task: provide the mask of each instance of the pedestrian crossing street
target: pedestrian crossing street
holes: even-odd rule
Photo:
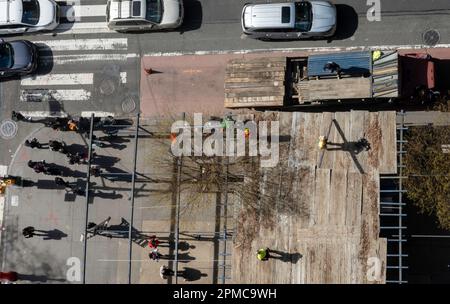
[[[63,103],[66,111],[76,112],[89,111],[89,107],[94,108],[98,111],[110,111],[108,103],[96,104],[98,97],[98,89],[103,79],[107,76],[118,80],[116,86],[129,91],[138,91],[138,83],[139,71],[136,71],[139,54],[129,51],[129,39],[124,35],[108,30],[105,22],[106,6],[106,0],[93,0],[89,1],[68,1],[61,4],[61,24],[56,30],[57,36],[51,36],[50,33],[33,35],[26,38],[30,40],[38,46],[39,52],[39,64],[37,73],[23,78],[19,82],[18,99],[21,103],[22,112],[26,112],[30,116],[43,116],[47,115],[39,108],[32,112],[33,103],[40,102],[41,108],[44,102],[53,101]],[[121,92],[117,91],[111,99],[117,96]],[[108,36],[103,33],[114,33]],[[113,71],[104,71],[112,68]]]

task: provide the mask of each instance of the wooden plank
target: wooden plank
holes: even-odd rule
[[[329,216],[328,221],[329,225],[334,226],[345,226],[346,209],[347,189],[347,170],[338,169],[331,172],[331,192],[329,206]]]
[[[371,78],[361,78],[351,77],[353,78],[333,79],[308,80],[309,88],[309,95],[311,100],[327,100],[361,98],[371,98]]]
[[[334,127],[334,125],[332,121],[335,117],[335,113],[328,112],[324,112],[322,118],[322,122],[320,126],[320,130],[319,135],[322,136],[326,136],[327,138],[331,138]],[[329,153],[325,150],[319,150],[318,148],[318,166],[321,158],[323,154],[323,157],[322,162],[320,168],[326,169],[330,169],[333,167],[334,159],[334,153]]]
[[[358,173],[354,172],[347,172],[347,189],[346,206],[345,208],[346,212],[346,216],[345,225],[349,227],[354,227],[354,229],[361,226],[362,190],[362,175]],[[358,232],[358,230],[355,231]]]
[[[326,225],[328,221],[329,215],[330,186],[330,180],[331,170],[327,169],[317,169],[316,172],[315,188],[314,207],[315,208],[314,215],[317,220],[316,225],[321,226]]]
[[[361,139],[361,138],[365,138],[365,132],[364,127],[365,123],[368,118],[368,111],[353,111],[353,109],[350,113],[350,124],[349,141],[355,142]],[[365,160],[367,157],[367,153],[362,152],[355,156],[364,171],[365,165]],[[359,172],[357,164],[353,161],[349,169],[352,172]]]
[[[379,151],[379,155],[380,165],[379,170],[381,174],[395,174],[397,170],[396,128],[396,113],[392,111],[379,112],[378,120],[379,118],[379,124],[382,128],[382,143]]]
[[[334,136],[331,142],[327,147],[329,153],[333,148],[332,153],[334,153],[334,158],[333,169],[341,169],[345,168],[345,163],[344,159],[349,152],[343,150],[344,138],[347,139],[348,135],[349,134],[345,134],[345,124],[347,113],[345,112],[336,112],[335,115],[335,122],[333,128],[335,129]],[[337,131],[341,129],[341,132]],[[330,145],[334,143],[336,145]]]
[[[299,112],[293,112],[291,132],[290,134],[291,136],[291,142],[289,155],[289,159],[288,161],[290,166],[298,167],[304,160],[305,156],[304,145],[304,127],[305,113]]]
[[[366,137],[372,148],[367,152],[367,166],[366,170],[368,171],[372,168],[378,168],[380,164],[379,161],[379,155],[382,148],[382,130],[383,126],[381,126],[378,117],[378,112],[370,112],[368,118],[369,116],[367,128],[365,131]]]

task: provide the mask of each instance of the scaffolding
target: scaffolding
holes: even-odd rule
[[[380,232],[382,237],[387,237],[387,248],[386,283],[401,284],[408,282],[406,274],[408,256],[406,248],[407,239],[406,234],[407,230],[406,219],[404,196],[406,191],[403,187],[403,181],[406,177],[403,174],[404,163],[403,158],[406,152],[404,146],[407,142],[404,138],[404,133],[409,129],[404,123],[404,118],[405,114],[403,110],[397,113],[400,121],[397,125],[397,175],[380,175]]]
[[[132,255],[132,243],[145,236],[146,231],[140,231],[133,227],[134,220],[135,184],[138,176],[142,176],[146,177],[146,174],[137,172],[138,145],[139,139],[145,137],[170,139],[171,134],[155,134],[143,128],[140,124],[140,115],[136,114],[134,127],[127,125],[108,125],[107,128],[120,128],[122,132],[114,131],[110,132],[117,136],[129,136],[132,134],[134,139],[133,164],[133,171],[124,173],[108,173],[108,177],[122,177],[127,176],[130,180],[131,185],[130,192],[131,201],[130,204],[130,220],[129,222],[122,218],[121,224],[115,226],[122,229],[118,230],[108,228],[108,224],[110,219],[109,214],[104,216],[109,218],[100,224],[93,226],[89,224],[89,205],[92,199],[92,195],[90,195],[91,185],[91,176],[93,167],[92,162],[93,148],[96,144],[93,134],[94,130],[94,120],[97,118],[92,114],[90,120],[90,126],[88,138],[88,160],[86,184],[86,193],[85,222],[83,244],[83,270],[82,283],[86,285],[86,273],[88,240],[97,235],[99,236],[128,238],[128,284],[132,284],[132,264],[133,260]],[[232,236],[232,229],[227,229],[228,207],[228,161],[224,162],[223,166],[225,173],[225,187],[221,194],[223,201],[217,206],[221,208],[218,213],[219,229],[214,232],[194,231],[180,231],[181,178],[183,167],[183,162],[182,157],[176,157],[177,174],[176,179],[177,182],[176,187],[175,223],[174,228],[169,231],[148,231],[147,233],[154,233],[168,234],[168,237],[161,237],[161,239],[166,239],[175,243],[174,260],[167,260],[172,263],[176,274],[178,273],[179,253],[178,242],[183,239],[210,240],[214,242],[218,252],[218,258],[214,257],[213,261],[215,266],[213,267],[217,274],[221,274],[216,276],[217,283],[225,284],[230,278],[227,271],[232,267],[227,262],[226,256],[231,256],[231,251],[227,246],[227,242]],[[175,284],[178,284],[178,275],[175,275]],[[184,112],[181,119],[185,118]]]

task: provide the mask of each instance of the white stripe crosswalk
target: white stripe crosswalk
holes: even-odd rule
[[[38,41],[34,41],[34,43],[44,45],[48,47],[53,51],[77,51],[110,50],[127,50],[128,44],[128,38],[110,38],[108,39],[102,38],[98,39],[78,39],[56,40]]]
[[[127,84],[129,74],[122,67],[135,67],[135,64],[127,65],[128,60],[138,58],[139,54],[128,52],[128,38],[109,36],[97,37],[101,33],[117,33],[109,30],[105,22],[106,10],[106,4],[96,5],[78,5],[70,6],[70,1],[60,7],[61,11],[62,23],[53,31],[58,34],[56,39],[46,35],[39,35],[40,38],[33,41],[39,47],[39,64],[44,71],[48,68],[50,72],[30,76],[22,78],[20,82],[19,95],[20,102],[41,101],[61,101],[80,102],[95,101],[96,89],[103,75],[116,76],[121,84]],[[109,65],[119,67],[119,71],[114,75],[107,69]],[[67,35],[59,36],[63,34],[90,34],[78,39],[76,35],[71,37]],[[38,116],[45,116],[50,114],[45,111],[41,113],[33,112]],[[95,116],[110,115],[110,112],[99,113]],[[90,115],[89,111],[84,115]]]
[[[62,6],[60,7],[61,11],[61,16],[66,18],[69,20],[76,20],[83,17],[97,17],[101,16],[105,17],[106,15],[106,5],[75,5],[71,6]]]

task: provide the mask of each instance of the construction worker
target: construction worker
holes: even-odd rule
[[[245,138],[249,138],[250,134],[250,132],[249,128],[245,128],[244,131]]]
[[[319,136],[319,140],[318,145],[319,149],[322,150],[326,148],[327,144],[327,140],[326,136]]]
[[[257,251],[257,256],[258,260],[263,261],[267,261],[269,257],[269,248],[262,248]]]

